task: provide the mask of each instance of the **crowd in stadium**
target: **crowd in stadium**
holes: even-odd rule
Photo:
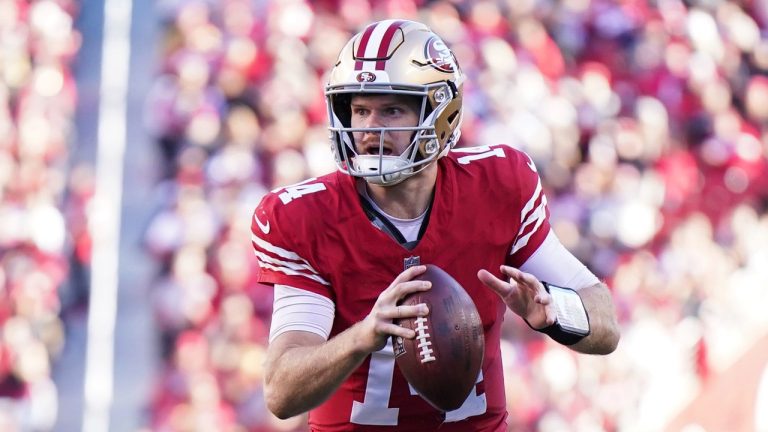
[[[264,408],[261,380],[271,309],[271,290],[254,283],[256,263],[249,241],[251,212],[265,191],[335,170],[329,147],[323,78],[342,45],[365,24],[389,16],[426,22],[452,46],[467,77],[462,146],[504,143],[523,149],[537,162],[548,195],[553,225],[562,242],[612,287],[622,327],[620,349],[606,358],[577,355],[532,331],[515,317],[506,320],[504,347],[510,430],[659,430],[716,373],[768,329],[768,319],[755,299],[768,281],[768,66],[768,7],[760,1],[714,2],[703,0],[434,1],[418,0],[224,1],[164,0],[156,4],[163,21],[159,71],[146,105],[146,128],[156,138],[164,169],[157,187],[164,203],[148,226],[144,245],[161,267],[153,289],[152,306],[162,332],[163,365],[148,409],[147,428],[160,431],[258,431],[305,430],[305,417],[279,421]],[[80,43],[72,24],[77,2],[70,0],[0,1],[0,305],[0,424],[19,422],[41,431],[51,426],[56,404],[50,369],[63,344],[62,318],[83,284],[89,249],[85,209],[93,187],[87,168],[68,168],[76,95],[70,65]]]
[[[381,2],[350,0],[307,2],[300,0],[264,3],[233,0],[214,5],[200,1],[166,2],[164,62],[150,101],[149,125],[166,160],[167,172],[162,187],[169,200],[147,231],[147,249],[166,264],[157,284],[155,308],[163,329],[167,364],[152,407],[152,427],[161,430],[194,430],[202,423],[218,430],[302,430],[305,418],[279,422],[262,405],[261,368],[269,326],[270,290],[252,283],[256,264],[247,243],[250,213],[264,191],[334,170],[328,145],[322,78],[345,41],[368,22],[388,16],[424,20],[453,48],[467,76],[462,144],[466,146],[505,143],[524,149],[535,159],[545,182],[555,229],[563,242],[613,288],[623,330],[622,348],[606,359],[578,356],[509,318],[504,348],[511,430],[651,430],[661,428],[712,373],[725,365],[768,326],[765,316],[751,300],[768,278],[763,262],[768,258],[767,173],[768,137],[768,12],[757,2],[660,1],[655,8],[644,1],[436,1],[396,0]]]
[[[85,208],[89,193],[82,187],[86,170],[75,176],[69,166],[69,157],[74,136],[74,115],[77,100],[72,65],[80,44],[80,34],[74,29],[77,2],[66,0],[41,0],[33,2],[11,0],[0,3],[0,430],[50,430],[57,417],[57,394],[51,373],[53,363],[64,346],[64,327],[61,317],[66,305],[77,303],[68,283],[70,253],[75,242],[81,241],[80,257],[87,258],[85,237],[74,238],[68,226],[84,226]],[[67,200],[74,188],[79,189],[80,199]]]

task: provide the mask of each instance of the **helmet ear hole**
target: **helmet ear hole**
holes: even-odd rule
[[[332,103],[333,108],[334,112],[344,127],[351,127],[351,109],[350,105],[351,101],[351,96],[346,94],[339,95],[333,96]]]
[[[355,146],[354,137],[351,133],[336,131],[332,133],[332,145],[335,151],[334,153],[338,164],[342,164],[346,166],[350,163],[350,154],[355,155],[354,146]]]

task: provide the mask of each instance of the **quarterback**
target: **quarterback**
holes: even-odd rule
[[[535,331],[543,332],[556,341],[582,353],[607,354],[615,349],[620,337],[609,289],[562,246],[550,227],[546,200],[535,164],[527,155],[504,144],[454,150],[460,134],[464,77],[450,48],[424,24],[403,20],[388,20],[370,24],[346,44],[332,69],[325,89],[332,147],[339,170],[333,173],[275,190],[265,196],[252,215],[252,243],[260,265],[259,281],[274,286],[274,304],[265,374],[266,406],[281,419],[309,411],[309,426],[314,431],[505,431],[507,416],[500,345],[500,328],[507,307]],[[429,283],[413,279],[425,270],[424,264],[434,264],[445,270],[467,290],[480,314],[486,339],[484,361],[474,389],[460,408],[445,413],[435,409],[412,391],[396,366],[390,336],[414,338],[414,331],[393,324],[393,319],[428,315],[427,305],[397,306],[398,300],[410,293],[430,289]]]

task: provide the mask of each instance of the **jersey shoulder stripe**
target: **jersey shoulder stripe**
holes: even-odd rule
[[[327,286],[331,284],[320,276],[318,272],[304,259],[295,253],[280,247],[274,245],[252,234],[252,242],[255,254],[261,267],[281,272],[288,275],[303,276],[310,279]],[[286,259],[284,260],[274,257],[274,255]]]
[[[512,255],[513,254],[528,244],[528,242],[532,235],[540,228],[547,216],[546,211],[547,198],[542,191],[541,180],[537,178],[536,187],[528,200],[520,212],[520,219],[521,225],[511,251]]]
[[[281,284],[303,288],[331,298],[332,274],[317,251],[329,231],[330,220],[327,215],[335,214],[344,198],[339,195],[349,193],[346,185],[336,172],[321,177],[309,179],[299,183],[275,189],[264,196],[254,212],[251,227],[252,246],[259,265],[258,281],[268,284]]]
[[[529,240],[537,231],[542,225],[546,219],[546,206],[547,202],[546,197],[542,195],[540,203],[537,207],[536,210],[529,214],[527,218],[525,219],[518,233],[518,236],[513,244],[511,254],[515,253],[528,244]]]
[[[540,245],[549,229],[547,201],[537,167],[531,158],[524,152],[506,144],[455,149],[450,152],[449,162],[453,162],[453,168],[461,182],[481,186],[474,189],[473,200],[478,205],[487,205],[488,209],[495,215],[509,219],[511,225],[509,254],[511,262],[524,262]]]

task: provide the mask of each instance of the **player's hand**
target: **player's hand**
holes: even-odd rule
[[[405,328],[393,323],[394,319],[425,316],[429,313],[426,304],[408,306],[404,305],[397,306],[398,301],[410,293],[428,290],[431,286],[431,282],[412,279],[426,271],[426,266],[421,265],[409,268],[397,276],[391,284],[379,296],[371,311],[359,325],[361,334],[359,341],[359,348],[368,352],[378,351],[385,346],[389,337],[393,335],[411,339],[415,337],[415,331]]]
[[[509,309],[527,321],[529,325],[535,329],[541,329],[555,323],[556,313],[551,296],[537,278],[531,274],[523,272],[513,267],[502,265],[500,271],[510,279],[506,281],[498,278],[489,272],[483,269],[478,272],[478,277],[481,282],[497,293]]]

